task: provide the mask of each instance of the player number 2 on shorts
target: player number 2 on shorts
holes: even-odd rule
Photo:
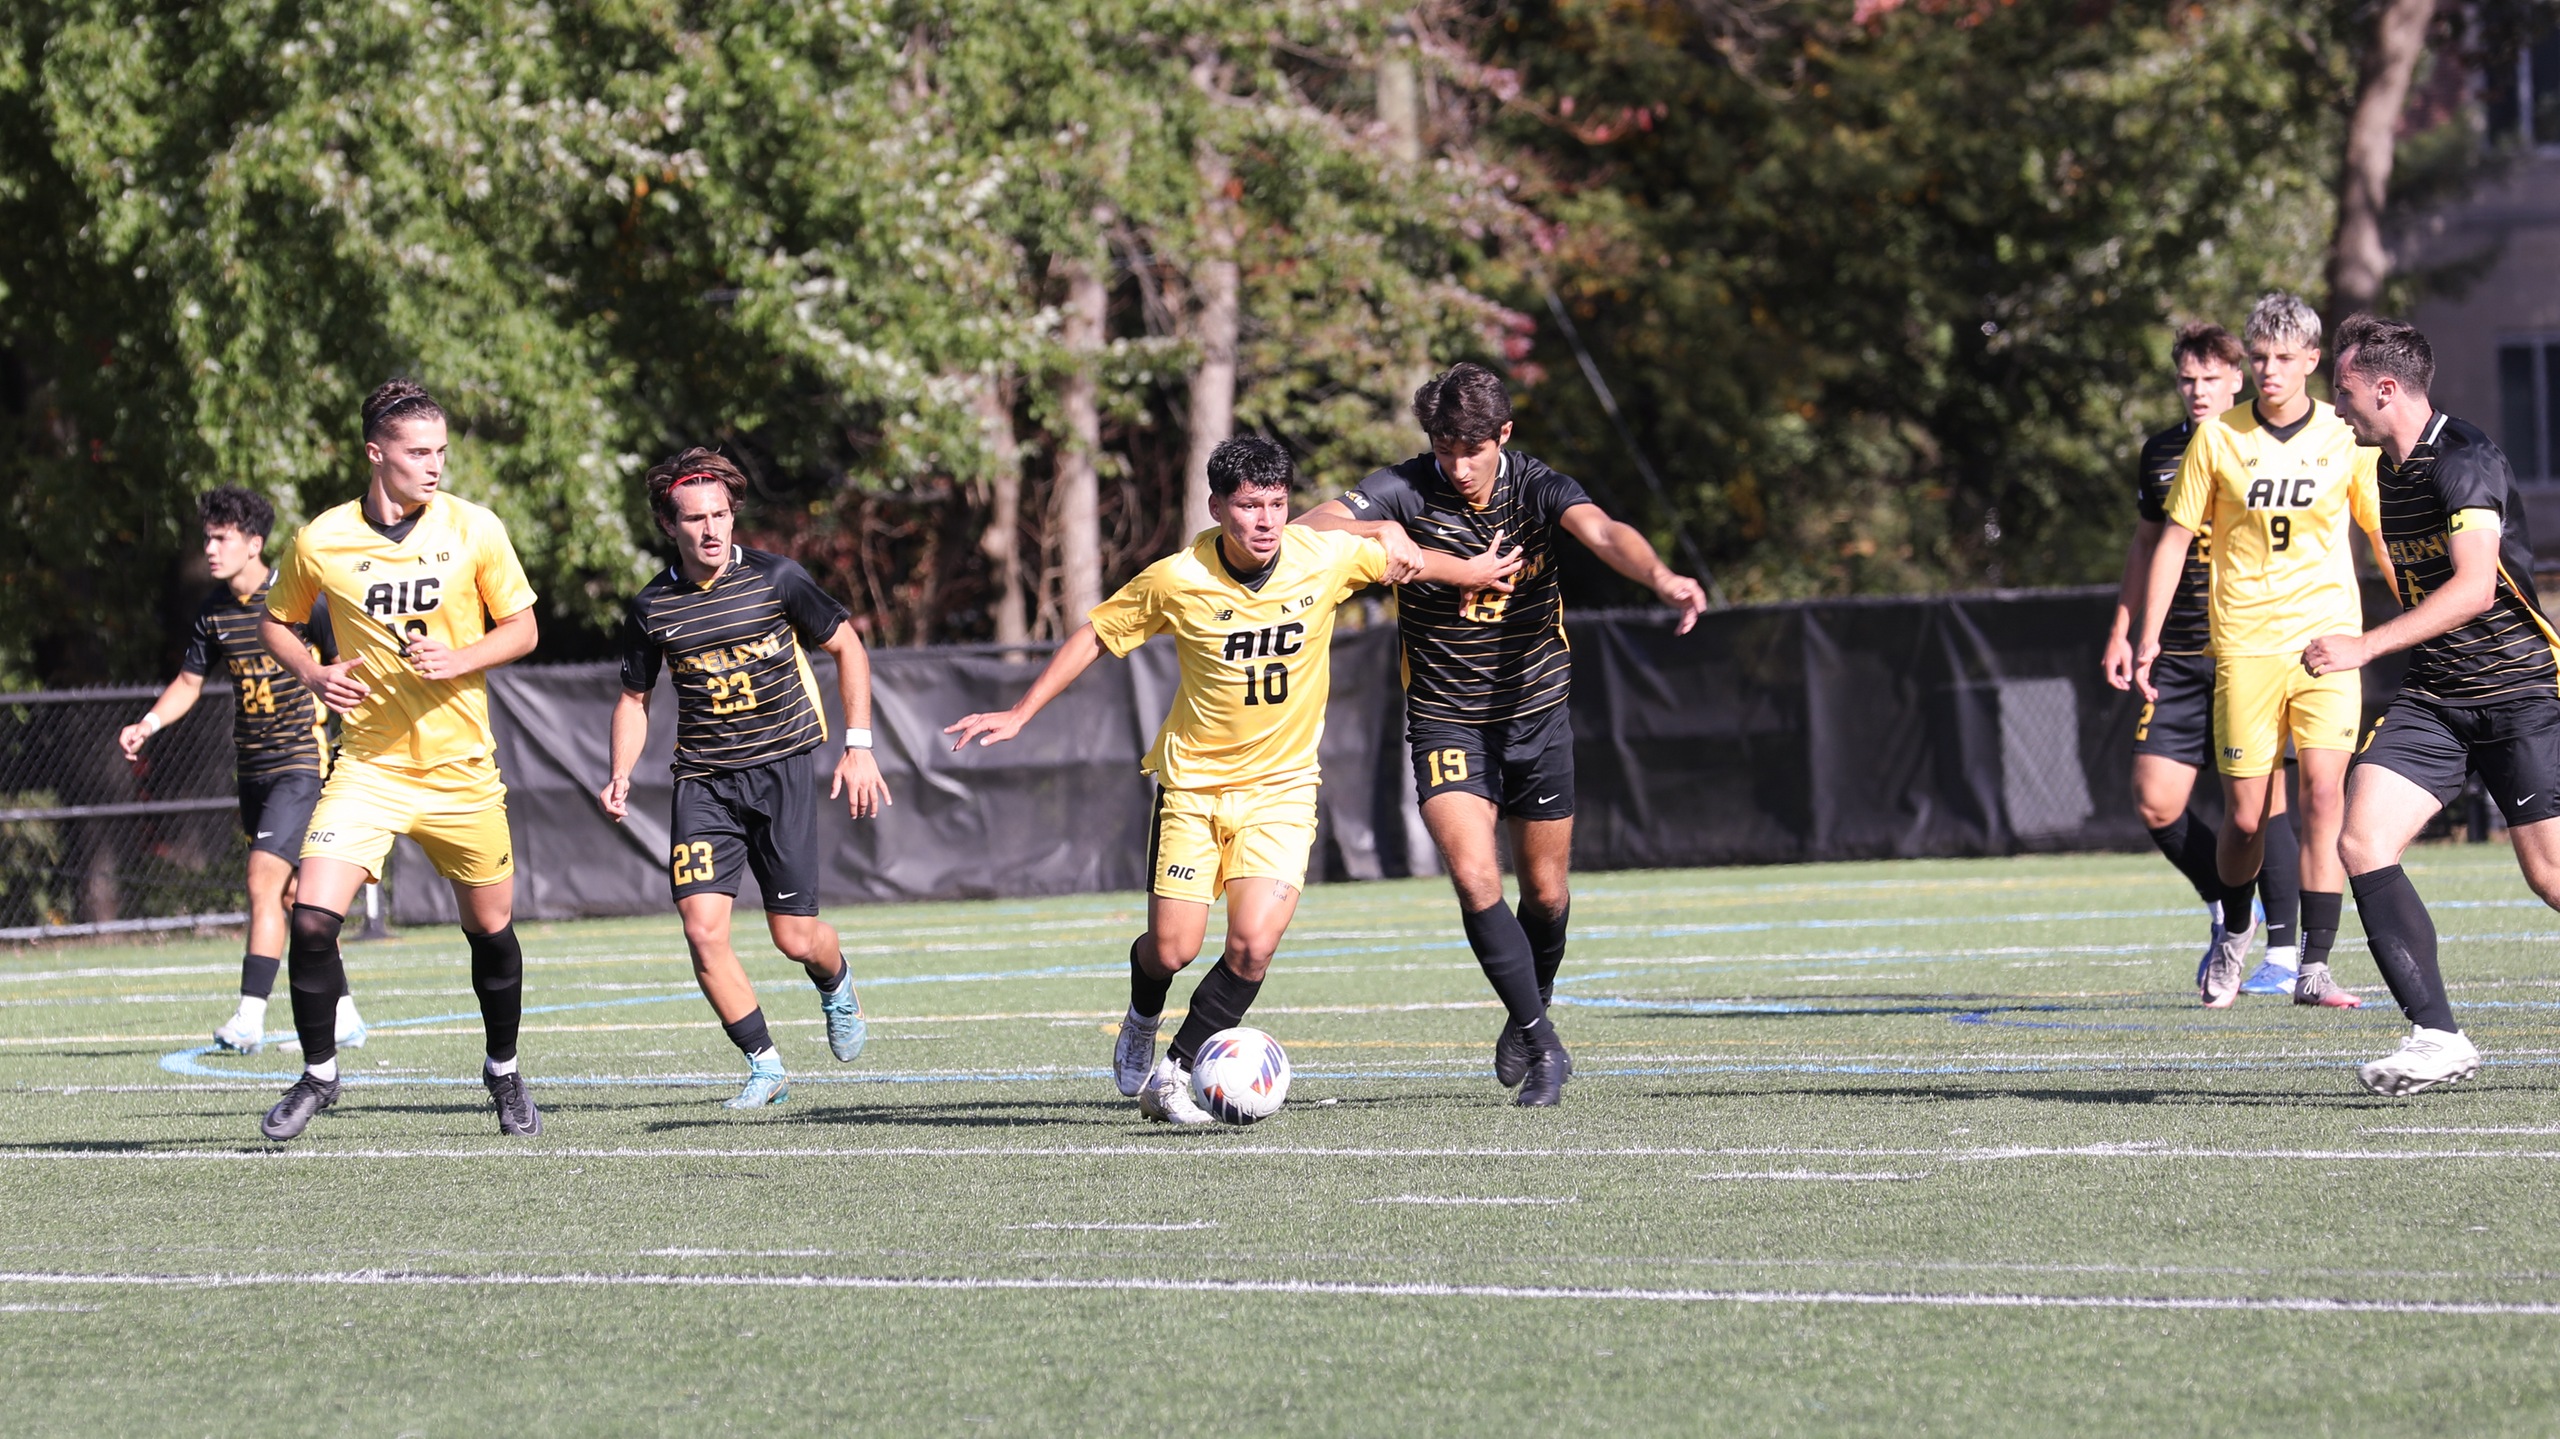
[[[1466,780],[1469,774],[1468,755],[1463,749],[1452,747],[1428,752],[1426,758],[1433,788]]]
[[[677,843],[673,848],[671,877],[674,883],[679,885],[710,881],[715,878],[712,846],[706,842]]]

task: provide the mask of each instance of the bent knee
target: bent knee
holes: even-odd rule
[[[1276,944],[1240,944],[1230,943],[1221,962],[1239,978],[1249,982],[1260,982],[1265,978],[1276,953]]]

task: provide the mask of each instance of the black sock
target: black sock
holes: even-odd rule
[[[2436,930],[2426,908],[2401,867],[2396,865],[2353,876],[2350,881],[2373,956],[2394,998],[2413,1024],[2444,1031],[2458,1030],[2446,997],[2438,966]]]
[[[2227,886],[2223,889],[2221,904],[2225,929],[2236,933],[2248,928],[2254,923],[2252,910],[2257,880],[2253,877],[2235,886]]]
[[[1239,1024],[1257,996],[1263,981],[1241,979],[1221,960],[1194,990],[1186,1017],[1167,1053],[1187,1070],[1200,1045],[1215,1034]]]
[[[2337,892],[2305,891],[2300,894],[2301,916],[2301,935],[2300,962],[2303,967],[2327,963],[2334,944],[2343,906],[2343,895]]]
[[[2295,924],[2303,906],[2299,870],[2299,836],[2290,812],[2269,817],[2264,824],[2265,853],[2258,885],[2267,920],[2266,943],[2270,949],[2299,944]]]
[[[743,1055],[751,1058],[773,1048],[766,1020],[759,1005],[740,1020],[723,1022],[724,1030]]]
[[[239,992],[243,997],[265,1000],[269,998],[282,962],[280,958],[250,954],[243,957]]]
[[[335,1019],[338,997],[347,991],[339,942],[343,916],[327,909],[296,903],[290,912],[289,977],[294,1024],[308,1067],[331,1061],[336,1056]]]
[[[515,1059],[521,1014],[523,959],[517,936],[511,924],[489,935],[465,933],[472,957],[472,982],[483,1016],[487,1058],[501,1062]]]
[[[1516,918],[1527,937],[1532,951],[1538,988],[1542,1004],[1551,1003],[1555,981],[1565,954],[1570,907],[1569,901],[1564,908],[1552,913],[1525,902],[1516,912]]]
[[[2223,891],[2215,860],[2216,841],[2213,829],[2196,821],[2192,812],[2183,812],[2168,825],[2148,831],[2163,855],[2188,879],[2200,898],[2208,904],[2217,902]]]
[[[1464,930],[1485,975],[1509,1013],[1509,1022],[1523,1033],[1536,1048],[1546,1048],[1557,1042],[1538,989],[1534,958],[1526,931],[1505,903],[1498,900],[1491,907],[1463,916]]]
[[[812,977],[811,982],[822,996],[836,994],[850,978],[849,962],[839,949],[837,956],[838,968],[833,980],[821,981]]]
[[[1130,950],[1131,978],[1131,1011],[1141,1016],[1161,1017],[1173,976],[1155,974],[1145,958],[1154,954],[1155,946],[1152,936],[1142,936],[1132,942]]]

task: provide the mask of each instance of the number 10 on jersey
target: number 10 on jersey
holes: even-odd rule
[[[1280,704],[1286,700],[1288,693],[1288,672],[1284,663],[1275,660],[1259,666],[1248,664],[1241,666],[1245,705]]]

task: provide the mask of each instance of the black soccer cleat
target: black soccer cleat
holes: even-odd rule
[[[1536,1051],[1531,1055],[1515,1104],[1520,1107],[1553,1107],[1559,1104],[1565,1083],[1572,1070],[1570,1057],[1560,1043],[1551,1048]]]
[[[531,1099],[520,1073],[492,1074],[484,1070],[484,1083],[494,1099],[501,1134],[515,1136],[532,1136],[541,1134],[542,1116]]]
[[[1514,1088],[1521,1084],[1529,1068],[1533,1050],[1525,1034],[1505,1017],[1494,1051],[1494,1073],[1498,1083],[1506,1088]]]
[[[261,1131],[270,1141],[288,1141],[301,1135],[317,1113],[334,1105],[342,1091],[340,1081],[319,1079],[306,1072],[293,1083],[262,1120]]]

